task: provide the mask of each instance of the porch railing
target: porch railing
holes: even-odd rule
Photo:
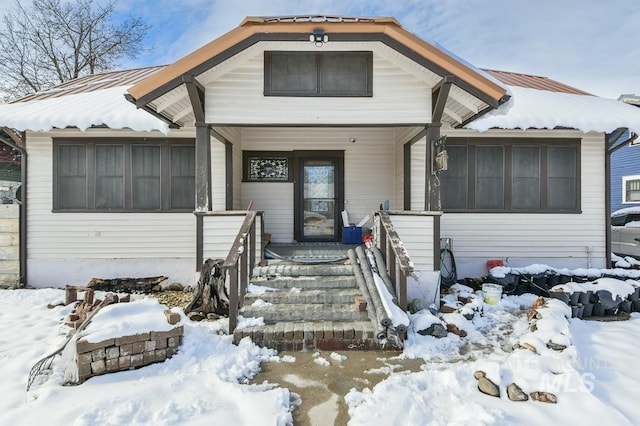
[[[376,230],[376,240],[385,259],[389,274],[394,284],[399,305],[406,310],[408,300],[407,285],[407,276],[414,276],[416,271],[436,271],[440,269],[440,222],[441,212],[427,211],[375,211],[374,220]]]
[[[226,258],[223,267],[228,271],[230,279],[229,294],[229,333],[233,333],[237,325],[239,308],[244,299],[246,293],[249,280],[255,265],[256,243],[256,220],[257,212],[253,211],[248,211],[233,244]]]
[[[395,286],[395,290],[399,306],[405,311],[407,308],[407,276],[410,276],[414,270],[414,266],[409,255],[403,245],[387,212],[385,211],[379,211],[374,213],[377,216],[379,225],[379,245],[388,269],[389,274]]]

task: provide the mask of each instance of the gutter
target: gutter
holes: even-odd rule
[[[4,143],[9,146],[17,150],[21,153],[21,185],[20,189],[21,193],[19,223],[19,273],[21,286],[25,287],[27,283],[27,179],[27,152],[25,147],[26,137],[26,130],[22,136],[22,146],[16,143],[12,140],[0,137],[0,142]]]

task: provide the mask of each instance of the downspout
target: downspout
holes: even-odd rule
[[[21,153],[21,185],[20,190],[22,199],[20,204],[19,225],[19,282],[23,288],[27,283],[27,152],[25,147],[26,137],[26,130],[22,135],[22,147],[13,141],[0,136],[0,141],[17,150]]]

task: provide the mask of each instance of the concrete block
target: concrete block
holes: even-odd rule
[[[103,348],[114,345],[114,340],[112,337],[111,339],[107,339],[103,341],[92,343],[89,342],[84,339],[77,341],[76,348],[78,354],[82,353],[91,352],[97,349]]]
[[[106,348],[106,356],[107,360],[116,359],[119,357],[120,353],[120,348],[117,346],[114,346]]]
[[[150,333],[143,333],[139,334],[120,337],[115,339],[115,345],[120,346],[124,344],[128,344],[136,342],[145,341],[149,340],[150,338]]]
[[[170,311],[171,310],[165,310],[164,313],[167,319],[168,323],[172,325],[177,324],[180,320],[180,316],[178,313]]]
[[[91,353],[89,352],[90,353],[86,353],[78,354],[77,359],[77,363],[80,365],[88,365],[93,361]]]
[[[168,347],[172,348],[176,348],[179,346],[180,338],[178,337],[171,337],[167,339],[167,343]]]
[[[92,360],[95,361],[102,360],[104,359],[106,355],[105,348],[98,348],[100,349],[96,349],[91,352]]]
[[[92,370],[90,362],[89,364],[84,364],[78,365],[78,373],[80,380],[82,380],[87,377],[91,375],[92,371]]]
[[[155,350],[148,352],[147,351],[143,352],[143,364],[146,365],[153,363],[156,361],[155,354]]]
[[[156,350],[156,342],[155,340],[145,341],[145,352],[151,352]]]
[[[109,372],[113,372],[119,370],[119,359],[117,358],[113,359],[107,359],[106,362],[106,371]]]
[[[164,361],[167,357],[167,353],[166,349],[159,349],[155,351],[156,361],[159,362]]]
[[[106,369],[105,362],[103,359],[101,359],[91,363],[91,370],[93,374],[102,374],[104,373]]]
[[[156,349],[165,349],[167,346],[167,339],[157,339],[159,340],[155,340]]]
[[[142,366],[143,364],[143,355],[142,353],[139,353],[131,355],[130,360],[130,364],[133,368]]]
[[[132,344],[132,354],[140,354],[144,352],[145,346],[145,342],[135,342],[133,343]]]
[[[120,348],[120,356],[128,356],[132,355],[132,344],[130,343],[126,344],[123,344],[119,346]]]
[[[131,357],[129,356],[122,356],[118,358],[119,362],[119,368],[122,369],[127,369],[131,367]]]

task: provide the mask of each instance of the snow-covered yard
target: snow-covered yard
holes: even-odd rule
[[[505,297],[497,306],[482,305],[483,313],[469,320],[458,314],[448,314],[445,320],[468,332],[464,338],[451,334],[441,339],[421,335],[411,326],[406,347],[399,358],[424,359],[422,372],[387,372],[389,376],[373,388],[353,389],[346,395],[352,425],[545,424],[639,424],[634,411],[640,396],[640,370],[634,367],[640,348],[640,314],[632,314],[629,321],[601,322],[566,319],[559,304],[548,306],[534,333],[525,312],[537,298],[531,295]],[[70,307],[47,308],[47,304],[62,300],[65,292],[55,289],[7,290],[0,292],[0,315],[4,328],[0,342],[0,391],[4,397],[0,403],[0,424],[105,425],[128,424],[173,425],[182,424],[283,425],[292,423],[291,393],[284,387],[248,384],[263,362],[296,362],[292,357],[280,358],[274,351],[258,348],[246,339],[236,347],[224,333],[225,321],[194,323],[183,318],[184,336],[179,352],[171,359],[139,369],[91,378],[80,386],[64,386],[60,363],[56,363],[48,381],[25,392],[28,371],[36,361],[63,342],[67,328],[61,324]],[[534,401],[514,402],[507,399],[506,386],[514,380],[528,393],[537,390],[553,392],[558,398],[557,405]],[[501,396],[497,398],[479,393],[474,375],[479,369],[501,386]],[[321,355],[330,361],[318,368],[335,369],[349,352]],[[555,351],[535,343],[547,339],[567,344],[565,351]],[[424,311],[411,317],[413,324],[435,321]],[[537,353],[524,349],[513,351],[511,346],[527,342],[537,348]]]

